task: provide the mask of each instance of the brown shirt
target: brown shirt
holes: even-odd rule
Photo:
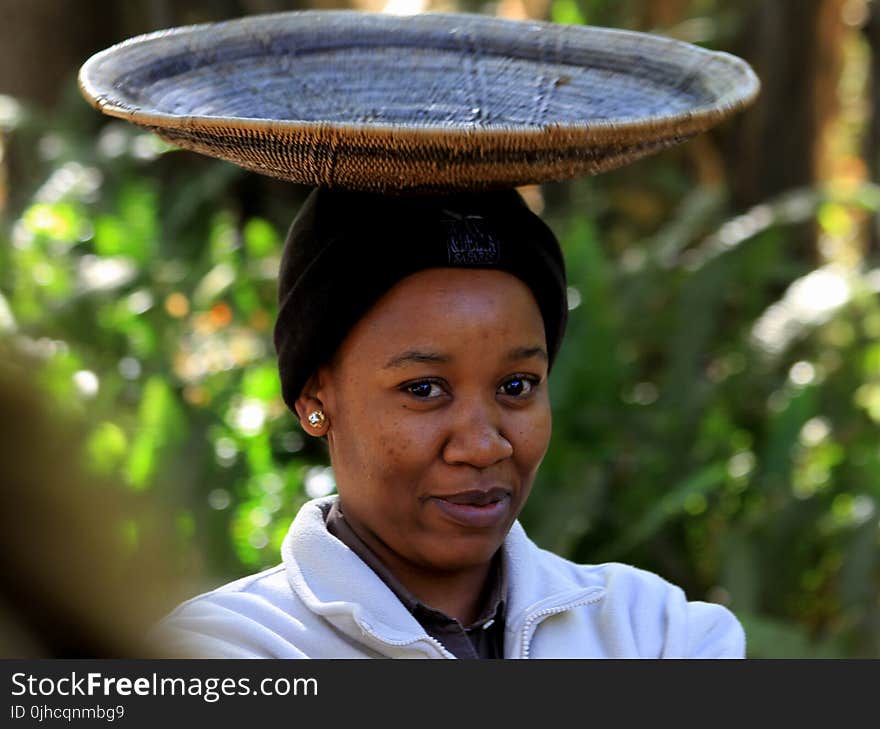
[[[503,659],[504,611],[507,582],[499,549],[492,561],[482,608],[478,619],[466,627],[443,612],[424,604],[403,586],[374,553],[354,532],[344,519],[338,498],[327,513],[326,524],[329,532],[345,544],[381,578],[429,635],[439,641],[447,650],[460,659]]]

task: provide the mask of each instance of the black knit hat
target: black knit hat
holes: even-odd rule
[[[309,194],[292,225],[286,241],[279,274],[279,313],[273,330],[284,400],[291,410],[308,378],[323,364],[329,361],[347,334],[380,297],[402,279],[423,269],[441,267],[499,269],[513,274],[530,287],[543,317],[550,365],[559,349],[567,320],[567,289],[563,256],[557,240],[547,225],[529,209],[516,189],[431,195],[389,195],[318,187]]]

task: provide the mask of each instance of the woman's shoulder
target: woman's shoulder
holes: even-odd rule
[[[224,596],[241,595],[271,595],[279,583],[283,583],[285,579],[284,564],[278,564],[261,571],[243,576],[201,593],[181,603],[177,608],[181,608],[187,604],[210,598],[220,598]]]
[[[303,612],[296,609],[294,593],[289,588],[283,565],[279,565],[254,574],[246,576],[197,595],[181,603],[153,628],[150,636],[163,653],[177,657],[227,657],[231,658],[280,657],[277,653],[289,653],[291,646],[289,633],[298,626],[294,616]]]
[[[511,531],[508,552],[510,562],[514,563],[513,569],[521,569],[525,563],[531,564],[536,568],[542,582],[561,586],[567,583],[573,588],[600,588],[607,594],[611,593],[622,597],[626,595],[662,595],[681,591],[678,587],[655,573],[629,564],[619,562],[585,563],[576,562],[539,546],[528,537],[522,527],[517,524]]]
[[[607,640],[622,643],[610,652],[635,653],[641,655],[673,655],[679,657],[741,657],[745,655],[745,636],[741,625],[731,610],[720,604],[689,598],[681,587],[653,572],[628,564],[617,562],[587,564],[575,562],[535,546],[541,581],[552,585],[557,593],[566,585],[571,590],[591,590],[594,597],[583,609],[591,613],[591,620]]]
[[[601,590],[603,599],[607,601],[622,602],[637,601],[642,604],[653,604],[687,602],[684,591],[678,586],[654,572],[621,562],[583,563],[576,562],[539,547],[541,570],[552,573],[555,582],[568,580],[573,588],[597,588]]]
[[[592,568],[602,575],[607,587],[609,614],[627,619],[637,633],[642,632],[645,637],[663,635],[664,639],[660,653],[671,657],[740,658],[745,656],[745,635],[742,626],[731,610],[724,605],[699,599],[691,599],[681,587],[650,571],[622,563],[605,563]]]

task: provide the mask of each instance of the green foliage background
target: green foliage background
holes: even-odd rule
[[[697,187],[678,150],[607,175],[544,186],[544,216],[561,239],[568,260],[572,299],[570,330],[551,380],[555,437],[521,521],[539,544],[578,561],[622,560],[657,572],[683,587],[690,598],[724,602],[743,620],[752,657],[880,657],[880,454],[876,428],[880,413],[880,271],[869,255],[848,266],[806,259],[792,242],[805,224],[835,235],[853,217],[880,209],[880,191],[868,183],[847,191],[799,190],[745,212],[734,212],[726,187]],[[321,444],[304,437],[281,401],[270,335],[275,309],[275,278],[283,236],[308,188],[260,180],[230,165],[169,149],[151,136],[120,122],[102,120],[73,94],[62,115],[46,118],[6,97],[0,107],[7,153],[16,172],[0,234],[0,356],[27,361],[57,413],[81,420],[90,468],[162,507],[175,525],[177,570],[191,593],[275,563],[286,527],[329,461]],[[555,21],[616,23],[614,3],[553,3]],[[146,526],[134,508],[121,525],[133,546]]]

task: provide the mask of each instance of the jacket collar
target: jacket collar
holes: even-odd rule
[[[365,563],[369,566],[396,595],[410,613],[414,615],[424,627],[424,619],[443,624],[452,619],[442,611],[424,604],[398,580],[396,576],[363,541],[347,522],[341,510],[341,505],[338,497],[332,504],[325,518],[327,531],[345,544]],[[478,627],[492,620],[503,618],[505,601],[507,593],[506,575],[500,550],[492,564],[489,576],[491,589],[490,593],[484,596],[481,612],[473,622],[464,628]]]
[[[321,616],[345,634],[359,642],[366,643],[384,655],[411,655],[414,650],[431,657],[453,657],[438,642],[429,636],[383,581],[351,550],[326,530],[325,516],[337,495],[310,500],[298,512],[282,545],[282,558],[291,587],[308,609]],[[567,562],[537,547],[527,536],[518,521],[513,524],[502,546],[502,556],[508,582],[505,652],[507,656],[526,652],[531,633],[543,617],[562,611],[587,595],[602,592],[598,586],[591,587],[573,579]]]

